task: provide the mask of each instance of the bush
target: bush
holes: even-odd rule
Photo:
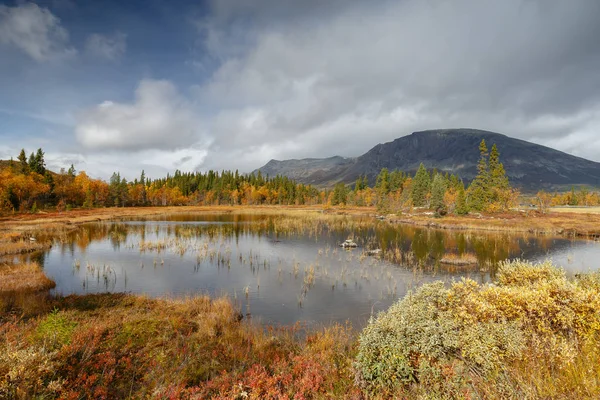
[[[563,379],[566,383],[558,389],[568,396],[576,383],[567,379],[573,371],[568,369],[583,358],[591,358],[586,349],[594,349],[594,360],[600,339],[600,279],[598,274],[580,276],[573,280],[567,280],[564,272],[548,262],[536,265],[519,261],[503,263],[500,267],[496,284],[479,285],[472,280],[464,279],[447,287],[441,282],[425,285],[373,319],[360,335],[358,353],[355,363],[356,382],[372,393],[384,391],[416,396],[453,397],[478,397],[487,392],[486,397],[526,397],[526,393],[543,398],[543,384],[533,383],[522,366],[535,359],[539,381]]]

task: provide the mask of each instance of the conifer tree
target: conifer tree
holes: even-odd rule
[[[429,178],[429,174],[423,164],[421,163],[412,183],[412,197],[413,205],[417,207],[421,207],[426,205],[427,195],[429,191],[429,186],[430,182]]]
[[[19,170],[21,174],[27,174],[29,171],[29,166],[27,161],[27,157],[24,149],[22,149],[18,157],[19,165]]]
[[[455,213],[459,215],[464,215],[468,214],[468,208],[467,206],[464,186],[461,182],[458,186],[457,196],[456,201]]]
[[[484,139],[483,138],[479,146],[480,158],[478,165],[478,173],[472,182],[469,188],[469,207],[474,210],[479,211],[483,211],[490,199],[489,184],[490,179],[489,175],[488,158],[488,150]]]
[[[339,183],[335,185],[332,200],[332,205],[346,204],[347,198],[347,189],[344,183]]]
[[[500,161],[499,157],[499,153],[497,149],[496,144],[494,144],[491,150],[489,158],[489,172],[490,188],[494,189],[505,190],[509,188],[509,182],[503,165]]]
[[[387,168],[383,168],[377,177],[375,186],[380,196],[386,195],[389,193],[390,189],[390,178],[389,171]]]
[[[431,186],[431,208],[440,211],[445,209],[444,197],[447,187],[446,179],[439,173],[434,176]]]

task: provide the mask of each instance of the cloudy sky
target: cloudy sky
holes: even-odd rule
[[[42,146],[51,169],[70,166],[104,179],[117,170],[132,180],[143,169],[154,178],[176,170],[238,169],[249,172],[272,159],[360,155],[376,144],[425,129],[466,127],[490,130],[546,145],[600,162],[600,0],[398,0],[394,1],[308,0],[218,0],[201,2],[171,1],[49,0],[34,2],[0,2],[0,160],[16,156],[22,147],[29,152]]]

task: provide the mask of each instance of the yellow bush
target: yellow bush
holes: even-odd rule
[[[484,387],[484,391],[492,390],[492,397],[518,397],[524,393],[540,393],[537,389],[521,387],[526,381],[516,367],[535,359],[539,368],[557,374],[572,374],[572,365],[582,358],[583,349],[596,348],[600,342],[600,298],[598,274],[583,275],[569,281],[565,273],[548,262],[535,265],[517,260],[500,265],[496,284],[479,285],[468,278],[447,287],[442,283],[428,284],[412,293],[370,322],[360,336],[359,351],[355,364],[357,381],[368,390],[377,391],[392,389],[401,392],[436,394],[443,397],[469,397],[477,386],[491,382],[496,388]]]

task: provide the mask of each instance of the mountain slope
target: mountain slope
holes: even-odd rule
[[[271,176],[279,174],[289,176],[301,182],[321,186],[330,186],[337,182],[351,183],[360,175],[367,175],[372,184],[381,168],[396,169],[413,173],[421,162],[428,168],[435,168],[457,174],[466,181],[472,180],[477,172],[477,163],[479,158],[478,145],[483,138],[490,148],[495,143],[499,150],[501,159],[512,184],[528,191],[533,191],[543,188],[553,188],[571,185],[588,185],[600,187],[600,163],[594,162],[546,147],[492,132],[472,129],[444,129],[416,132],[387,143],[377,145],[366,153],[356,158],[335,157],[324,159],[314,159],[279,161],[273,160],[258,170]]]

